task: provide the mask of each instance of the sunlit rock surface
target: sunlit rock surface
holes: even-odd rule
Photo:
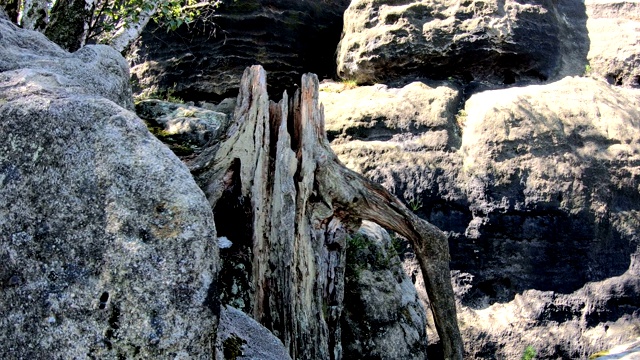
[[[209,204],[184,165],[169,150],[150,134],[141,120],[133,113],[127,66],[121,55],[107,46],[90,46],[72,54],[67,53],[38,33],[21,29],[0,18],[0,177],[0,352],[6,359],[93,358],[177,358],[210,359],[219,311],[216,286],[218,252],[213,217]]]
[[[581,74],[584,70],[588,48],[585,5],[577,1],[462,1],[407,0],[395,1],[354,0],[345,12],[343,36],[337,51],[338,74],[343,78],[366,84],[418,76],[434,79],[456,78],[466,82],[473,81],[483,81],[495,84],[512,84],[517,82],[548,80],[558,76]]]
[[[589,66],[584,69],[588,73],[596,73],[604,77],[611,84],[637,88],[640,87],[640,2],[636,1],[596,0],[585,1],[588,16],[587,25],[589,32],[589,51],[588,56]]]
[[[457,103],[455,90],[427,108],[427,112],[442,114],[440,123],[401,135],[394,135],[399,125],[420,122],[418,114],[398,110],[397,105],[365,107],[362,103],[385,104],[390,90],[379,86],[344,90],[340,92],[321,91],[321,101],[326,98],[328,129],[335,129],[333,148],[344,163],[387,187],[413,205],[416,212],[448,233],[457,295],[463,310],[459,318],[468,355],[473,358],[519,358],[527,346],[535,345],[540,358],[568,357],[580,358],[635,338],[638,332],[639,286],[637,261],[640,219],[640,94],[637,90],[623,89],[592,78],[569,77],[549,84],[482,92],[472,95],[457,114],[440,104]],[[438,131],[443,132],[442,141],[432,140],[418,151],[412,151],[415,141]],[[459,145],[446,139],[454,138],[458,130],[461,135]],[[411,106],[399,97],[395,98],[406,107]],[[381,139],[376,134],[394,134]],[[558,332],[552,337],[542,335]]]

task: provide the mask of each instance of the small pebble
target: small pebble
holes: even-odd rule
[[[227,237],[221,236],[222,237],[218,237],[218,246],[221,250],[222,249],[230,248],[233,244]]]

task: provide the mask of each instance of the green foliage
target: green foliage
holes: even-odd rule
[[[175,93],[175,89],[176,85],[175,83],[173,88],[167,90],[164,100],[169,102],[176,103],[184,103],[184,101],[183,99],[179,97],[174,95]]]
[[[344,90],[347,90],[356,88],[358,85],[356,81],[357,80],[348,79],[344,79],[341,81],[344,87]]]
[[[193,154],[195,151],[195,146],[189,144],[185,144],[179,141],[174,138],[175,134],[168,132],[161,127],[157,124],[145,121],[146,126],[153,135],[161,141],[168,146],[171,151],[178,156],[185,156]]]
[[[521,360],[532,360],[534,359],[536,355],[536,351],[534,347],[530,345],[526,347],[521,358]]]
[[[398,252],[392,246],[385,254],[381,252],[376,252],[375,257],[375,264],[377,268],[381,268],[388,269],[395,265],[400,265],[399,258],[397,258]]]
[[[364,249],[368,249],[370,242],[365,236],[359,233],[356,233],[347,237],[346,256],[346,276],[355,276],[356,278],[360,276],[361,269],[366,266],[366,261],[363,256]]]
[[[175,30],[184,24],[190,25],[196,18],[209,20],[213,17],[213,13],[220,4],[222,0],[161,0],[157,1],[151,0],[97,0],[90,9],[88,25],[87,42],[91,41],[108,43],[119,30],[128,28],[139,22],[143,16],[152,14],[152,19],[170,31]]]
[[[345,275],[349,277],[353,276],[357,278],[363,269],[369,269],[374,271],[379,270],[386,270],[395,265],[399,265],[398,251],[402,246],[401,240],[392,238],[390,246],[377,246],[374,242],[364,235],[359,233],[356,233],[347,238],[346,259],[346,271]]]
[[[590,65],[591,64],[586,64],[585,67],[585,76],[587,76],[591,75],[592,71],[593,71]]]
[[[414,197],[415,198],[408,199],[408,205],[411,210],[415,212],[421,209],[423,205],[422,206],[422,202],[418,199]]]
[[[347,237],[347,247],[348,253],[350,252],[352,253],[365,249],[370,245],[370,241],[363,235],[359,233],[356,233],[351,236]]]
[[[462,110],[461,108],[455,116],[456,122],[459,128],[462,129],[464,128],[468,116],[467,112],[463,109]]]
[[[155,89],[152,91],[144,92],[137,95],[134,95],[134,99],[136,103],[146,100],[150,99],[154,99],[166,101],[173,103],[178,103],[182,104],[186,102],[181,98],[175,95],[176,90],[176,86],[175,82],[173,87],[164,91],[159,91]],[[193,117],[194,113],[190,115],[185,115],[185,117]]]
[[[396,254],[399,256],[403,253],[404,248],[403,239],[394,233],[395,234],[391,234],[391,245]]]

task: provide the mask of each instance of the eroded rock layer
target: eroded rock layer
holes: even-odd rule
[[[472,358],[519,358],[527,345],[535,344],[542,358],[582,357],[635,338],[639,311],[637,265],[640,218],[640,93],[636,90],[619,88],[591,78],[569,77],[550,84],[483,92],[473,95],[458,113],[450,110],[458,100],[454,90],[429,107],[429,112],[441,114],[443,125],[381,138],[379,134],[393,134],[401,125],[420,122],[420,116],[410,111],[397,110],[408,106],[401,98],[387,106],[361,108],[364,102],[383,104],[387,99],[389,89],[379,86],[332,92],[329,85],[320,95],[327,100],[327,129],[335,129],[333,148],[344,163],[402,196],[416,212],[441,228],[449,235],[456,293],[464,310],[460,316],[466,347]],[[456,129],[462,134],[459,146],[446,139],[455,139]],[[424,98],[439,88],[426,86]],[[541,333],[558,331],[557,337],[542,337]],[[509,318],[499,328],[501,314]],[[399,94],[406,90],[392,89]],[[440,130],[442,137],[433,136]]]
[[[269,91],[277,99],[285,89],[294,89],[304,72],[313,72],[322,77],[332,77],[335,73],[335,50],[342,28],[342,13],[348,5],[348,0],[325,1],[261,0],[228,1],[216,10],[215,24],[201,21],[169,33],[152,25],[148,26],[131,52],[132,73],[138,81],[140,90],[166,92],[169,88],[178,96],[196,101],[203,100],[210,101],[236,95],[243,72],[246,67],[256,64],[262,65],[270,73]]]
[[[551,79],[560,74],[582,74],[588,49],[585,8],[583,2],[563,1],[444,1],[422,0],[387,1],[353,0],[345,13],[343,36],[337,51],[338,73],[340,77],[367,84],[398,79],[405,76],[420,76],[432,79],[456,78],[466,82],[473,81],[485,81],[497,84],[510,84],[520,81],[535,81]]]

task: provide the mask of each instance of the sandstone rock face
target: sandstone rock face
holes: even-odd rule
[[[472,96],[465,106],[467,115],[461,151],[463,176],[467,184],[466,197],[478,206],[470,207],[472,219],[464,234],[469,237],[482,236],[483,232],[493,233],[506,240],[497,248],[490,246],[484,250],[516,251],[528,258],[529,264],[519,264],[531,277],[514,279],[508,276],[517,287],[568,292],[578,289],[587,281],[600,280],[623,272],[629,268],[630,254],[634,252],[638,238],[633,232],[639,195],[637,186],[639,153],[639,94],[634,91],[616,90],[601,82],[582,78],[568,78],[554,84],[483,93]],[[526,250],[520,244],[509,244],[509,238],[532,239],[537,237],[559,242],[551,247]],[[494,267],[499,268],[503,261],[486,255],[481,261],[486,265],[495,260]],[[511,211],[524,213],[518,219],[496,214]],[[470,246],[479,251],[486,245],[478,244]],[[545,279],[554,278],[554,284],[547,283]],[[490,194],[482,189],[495,188]],[[589,267],[581,266],[587,260]]]
[[[365,221],[358,234],[349,240],[347,246],[347,257],[345,307],[342,322],[342,340],[345,359],[363,359],[367,358],[388,359],[425,359],[427,346],[426,327],[426,315],[412,282],[403,271],[401,261],[389,235],[384,229],[373,223]]]
[[[566,294],[550,291],[528,290],[516,295],[514,299],[507,303],[495,303],[486,308],[474,310],[465,307],[460,314],[460,321],[466,325],[463,330],[468,346],[469,358],[483,359],[490,358],[520,358],[527,347],[536,349],[536,359],[582,359],[599,352],[636,339],[640,333],[637,323],[638,319],[638,305],[640,301],[640,282],[637,269],[603,281],[587,283],[584,287],[573,293]]]
[[[209,204],[184,165],[164,146],[149,133],[140,119],[127,109],[132,106],[125,61],[118,53],[105,46],[91,46],[72,54],[66,53],[38,33],[19,29],[5,20],[0,20],[0,119],[0,254],[0,352],[5,358],[24,359],[71,358],[178,358],[207,359],[211,357],[217,322],[217,250],[213,217]]]
[[[578,74],[583,72],[588,46],[585,9],[583,3],[568,1],[448,1],[414,0],[390,1],[354,0],[345,12],[343,36],[337,51],[338,73],[340,77],[354,80],[360,83],[372,83],[407,76],[421,76],[434,79],[458,78],[464,81],[488,81],[495,84],[511,84],[519,81],[546,80],[561,74]]]
[[[588,16],[587,27],[589,31],[590,46],[588,56],[591,72],[599,74],[605,77],[609,83],[631,87],[640,87],[640,4],[636,1],[615,1],[593,0],[585,2]]]
[[[425,174],[422,169],[436,166],[440,168],[446,167],[448,172],[455,172],[455,164],[450,161],[459,147],[461,139],[460,127],[456,120],[457,109],[460,103],[460,92],[452,86],[440,84],[432,86],[419,82],[415,82],[399,89],[390,88],[384,85],[364,86],[346,90],[337,84],[326,82],[321,86],[320,100],[325,106],[327,134],[332,138],[332,147],[347,166],[369,177],[392,191],[407,203],[411,200],[420,201],[420,194],[428,190],[425,186],[436,179],[424,179]],[[441,183],[442,188],[449,185]]]
[[[456,112],[459,103],[458,90],[449,85],[439,84],[432,87],[421,82],[414,82],[400,89],[391,88],[382,84],[347,89],[339,83],[325,82],[321,86],[321,100],[325,106],[325,116],[329,120],[326,128],[328,137],[335,144],[344,144],[350,141],[373,142],[385,141],[389,143],[402,144],[404,151],[440,150],[460,147],[460,129],[450,120]]]
[[[231,1],[227,0],[216,12],[215,25],[198,23],[188,29],[184,27],[169,33],[150,24],[131,51],[132,73],[139,82],[140,89],[146,91],[175,89],[177,95],[189,100],[219,100],[229,96],[236,96],[242,74],[246,67],[259,63],[270,73],[270,94],[280,98],[283,90],[293,88],[304,72],[313,72],[322,77],[332,77],[335,72],[334,54],[342,28],[342,15],[348,4],[348,0],[325,1],[259,0]]]
[[[634,90],[612,87],[604,81],[570,77],[551,84],[482,92],[472,96],[458,114],[444,112],[450,128],[459,126],[462,136],[460,145],[413,152],[405,150],[398,138],[382,141],[359,140],[344,142],[337,140],[348,137],[345,129],[335,135],[334,149],[344,163],[382,184],[415,205],[415,211],[449,234],[456,294],[464,310],[460,316],[468,357],[473,358],[519,358],[527,345],[535,345],[541,358],[580,358],[636,338],[639,307],[637,267],[640,215],[640,121],[640,93]],[[342,116],[327,117],[327,128],[348,129],[348,125],[332,123],[347,118],[349,123],[368,123],[368,117],[348,119],[356,112],[345,111]],[[387,125],[399,116],[391,110],[385,117],[377,114],[383,127],[375,132],[391,131],[396,125]],[[344,99],[327,101],[327,113],[331,113],[331,103],[354,103],[359,101],[349,97],[353,89],[339,93]],[[448,101],[456,102],[456,93],[452,91]],[[365,100],[375,104],[377,98],[369,96]]]

